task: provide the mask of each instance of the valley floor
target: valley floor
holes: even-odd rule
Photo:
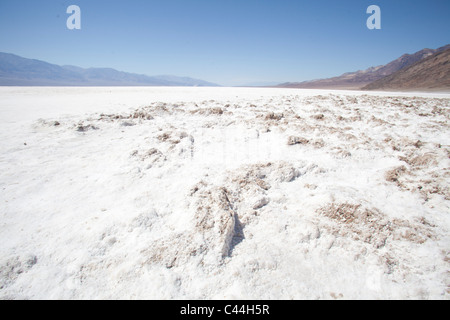
[[[225,88],[4,88],[0,89],[0,299],[437,299],[448,300],[450,296],[450,158],[450,94],[386,93],[284,89]]]

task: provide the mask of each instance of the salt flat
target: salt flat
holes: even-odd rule
[[[449,299],[450,136],[449,121],[450,94],[398,93],[242,88],[4,88],[0,89],[0,298],[9,299]]]

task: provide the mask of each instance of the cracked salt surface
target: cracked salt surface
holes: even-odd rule
[[[450,167],[449,94],[346,92],[342,91],[223,88],[0,88],[0,149],[1,222],[0,227],[0,298],[7,299],[393,299],[449,299],[449,185]]]

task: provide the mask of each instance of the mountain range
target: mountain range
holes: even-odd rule
[[[381,90],[450,90],[450,44],[436,49],[424,49],[412,54],[406,54],[386,64],[354,72],[349,72],[337,77],[308,81],[270,85],[270,87],[287,88],[326,89]],[[184,86],[217,87],[217,84],[193,78],[164,75],[152,76],[124,72],[109,68],[82,68],[74,66],[61,66],[38,60],[25,58],[12,54],[0,52],[0,86]]]
[[[87,69],[74,66],[61,66],[38,60],[24,58],[13,54],[5,53],[0,53],[0,86],[218,86],[218,85],[207,81],[186,77],[168,76],[170,75],[150,76],[124,72],[109,68],[89,68]]]
[[[276,87],[289,88],[333,89],[353,89],[376,90],[396,90],[431,89],[450,89],[449,79],[450,75],[450,69],[449,56],[450,44],[436,49],[424,49],[412,54],[405,54],[390,63],[354,72],[344,73],[343,75],[331,78],[293,83],[283,83]],[[416,66],[408,72],[404,71],[412,66]],[[431,58],[438,55],[438,59]],[[420,74],[416,73],[420,70]],[[446,52],[446,54],[439,54]]]
[[[394,90],[398,91],[405,90],[446,90],[450,89],[450,49],[448,49],[443,51],[434,53],[434,54],[421,60],[394,73],[369,84],[362,88],[362,90]]]

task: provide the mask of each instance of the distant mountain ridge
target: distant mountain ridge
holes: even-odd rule
[[[74,66],[61,66],[38,60],[24,58],[13,54],[5,53],[0,53],[0,85],[3,86],[211,86],[215,87],[220,85],[202,80],[185,77],[169,76],[165,75],[159,76],[150,76],[119,71],[111,68],[90,68],[86,69]]]
[[[387,64],[358,71],[345,73],[340,76],[331,78],[300,82],[292,83],[282,83],[276,87],[291,88],[332,89],[359,89],[414,64],[434,54],[450,49],[450,44],[437,49],[424,49],[412,54],[405,54]]]

